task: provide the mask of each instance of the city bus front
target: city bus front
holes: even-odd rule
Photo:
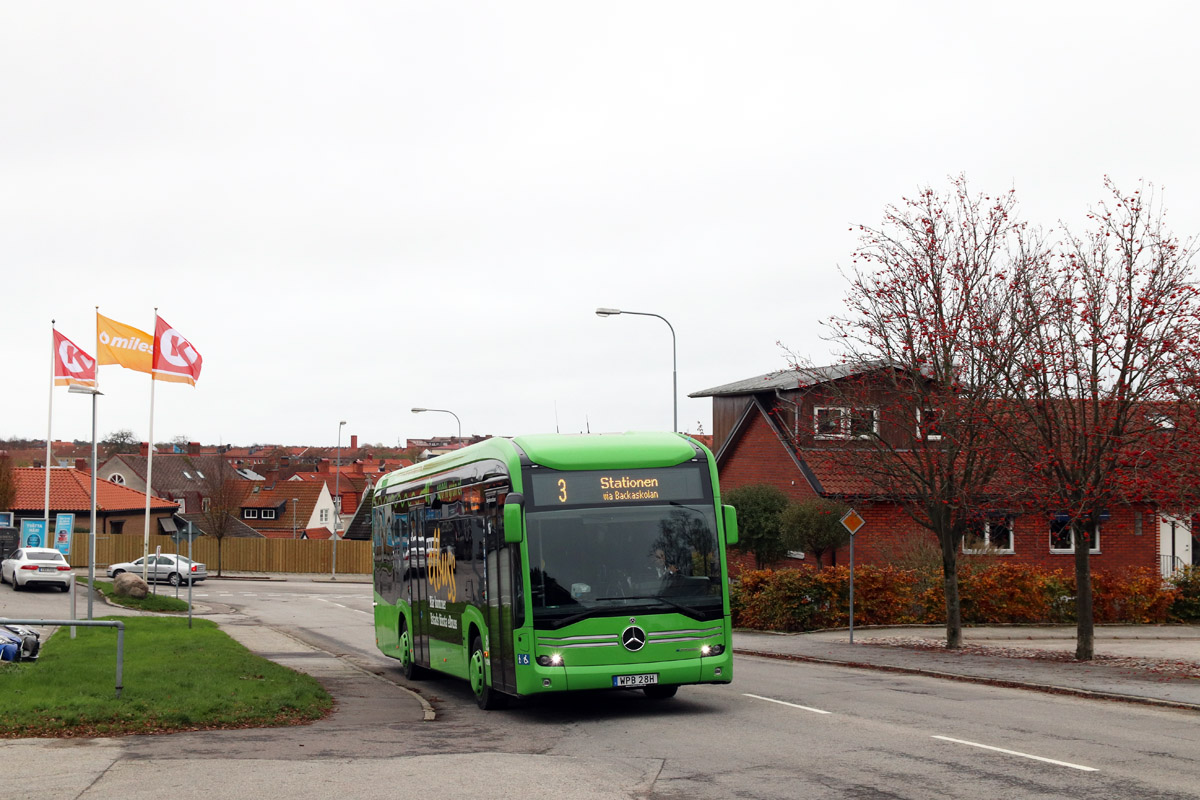
[[[708,463],[696,461],[660,469],[576,470],[531,469],[526,473],[524,518],[532,641],[518,643],[518,693],[640,687],[650,697],[670,697],[680,685],[729,682],[732,677],[731,633],[724,548]]]

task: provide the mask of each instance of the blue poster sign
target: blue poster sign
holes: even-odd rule
[[[47,532],[46,521],[41,519],[21,519],[21,532],[20,547],[42,547],[46,546],[46,540]]]
[[[72,513],[61,513],[56,515],[55,536],[53,546],[61,552],[65,557],[70,555],[71,542],[75,515]]]

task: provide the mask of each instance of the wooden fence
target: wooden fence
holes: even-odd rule
[[[220,554],[221,570],[235,572],[332,573],[333,544],[331,540],[308,540],[249,538],[227,538],[221,543]],[[98,571],[110,564],[136,560],[143,555],[143,535],[98,535],[96,542],[96,563]],[[337,542],[337,573],[370,574],[372,570],[372,543],[368,541],[341,541]],[[209,536],[199,536],[192,544],[193,559],[206,565],[209,576],[216,575],[218,567],[218,542]],[[74,533],[69,561],[75,567],[87,567],[89,542],[87,533]],[[177,546],[169,536],[151,535],[149,549],[152,555],[158,546],[165,553],[175,552]],[[187,555],[188,542],[184,541],[178,545],[180,554]]]

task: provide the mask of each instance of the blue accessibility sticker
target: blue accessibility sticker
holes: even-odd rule
[[[530,665],[530,654],[517,654],[517,661],[518,665]]]

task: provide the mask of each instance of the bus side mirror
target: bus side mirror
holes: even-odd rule
[[[504,539],[505,543],[518,543],[522,540],[523,526],[522,508],[524,500],[523,495],[516,493],[509,493],[506,497],[503,509]]]
[[[725,541],[728,546],[736,545],[738,541],[738,536],[737,515],[735,507],[728,505],[724,505],[723,508],[724,515]]]

